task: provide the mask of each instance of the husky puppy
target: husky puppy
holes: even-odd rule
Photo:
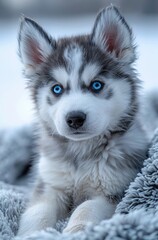
[[[27,235],[37,230],[45,229],[49,227],[55,227],[57,221],[69,216],[69,220],[64,232],[75,232],[84,229],[87,223],[98,224],[101,220],[110,218],[114,213],[117,204],[123,196],[125,190],[139,171],[146,156],[148,143],[139,119],[140,114],[139,93],[139,80],[132,65],[136,58],[131,29],[115,7],[111,6],[101,11],[96,18],[91,34],[65,38],[61,38],[57,41],[51,37],[35,22],[29,18],[23,17],[21,24],[19,36],[19,52],[24,68],[25,76],[29,79],[28,84],[32,94],[39,122],[39,142],[40,158],[37,165],[37,178],[34,190],[28,206],[21,219],[18,235]]]

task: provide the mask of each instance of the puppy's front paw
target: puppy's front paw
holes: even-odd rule
[[[71,227],[67,226],[63,231],[63,233],[75,233],[80,231],[84,231],[84,230],[86,226],[83,224],[78,224],[80,225],[76,225]]]

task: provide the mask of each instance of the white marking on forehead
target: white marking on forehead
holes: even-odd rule
[[[80,46],[78,44],[74,43],[70,45],[65,49],[64,54],[65,59],[68,63],[69,67],[68,65],[68,69],[70,72],[70,74],[73,74],[78,72],[82,64],[83,58],[82,50]]]
[[[96,63],[89,63],[85,65],[83,72],[81,77],[82,79],[86,84],[87,85],[89,85],[92,80],[96,77],[100,70],[100,66]]]
[[[70,45],[65,49],[64,54],[65,60],[67,61],[68,65],[69,79],[70,85],[73,90],[78,90],[78,82],[80,81],[79,76],[79,71],[83,63],[83,56],[82,49],[78,44],[74,43]]]
[[[51,74],[52,76],[55,80],[63,85],[63,87],[66,87],[67,85],[67,81],[68,83],[69,76],[65,68],[63,67],[58,67],[54,69],[52,69]]]
[[[78,44],[74,43],[70,45],[65,49],[64,54],[65,61],[67,62],[67,69],[64,68],[66,67],[58,67],[54,69],[52,69],[51,74],[53,78],[60,83],[65,87],[66,87],[68,82],[70,83],[70,87],[74,89],[78,89],[78,81],[80,81],[79,76],[79,71],[83,61],[83,56],[81,47]]]

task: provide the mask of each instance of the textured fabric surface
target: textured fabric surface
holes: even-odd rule
[[[149,151],[149,158],[144,161],[144,166],[136,178],[131,184],[126,192],[125,196],[117,207],[115,215],[109,220],[105,220],[95,227],[87,226],[87,228],[84,232],[80,232],[75,234],[63,234],[54,229],[48,229],[44,231],[37,232],[32,235],[22,239],[33,240],[80,240],[104,240],[102,239],[113,240],[127,239],[136,240],[158,240],[158,132],[157,132],[151,144]],[[12,131],[9,130],[0,132],[0,239],[8,240],[13,239],[17,231],[20,217],[26,205],[29,188],[27,185],[27,174],[31,159],[34,157],[35,142],[32,136],[33,128],[31,127],[26,127]],[[62,223],[58,223],[58,228],[62,228]],[[16,237],[16,239],[22,240],[21,239]]]

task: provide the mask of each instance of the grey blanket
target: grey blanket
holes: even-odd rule
[[[158,240],[158,131],[157,131],[149,149],[149,158],[144,161],[144,166],[141,172],[137,176],[134,182],[132,182],[124,197],[118,206],[117,205],[116,214],[109,220],[105,220],[95,227],[89,225],[85,231],[74,234],[63,234],[59,231],[54,229],[48,229],[44,231],[37,232],[32,235],[21,239],[34,240],[62,240],[101,240],[105,239],[110,240],[118,240],[122,239],[131,240]],[[35,145],[32,132],[32,127],[26,127],[12,131],[9,130],[0,132],[0,239],[10,240],[14,238],[18,228],[20,216],[24,210],[26,205],[29,188],[28,184],[28,174],[32,159],[36,157],[34,153],[34,147]],[[58,223],[57,229],[61,229],[64,223]]]

